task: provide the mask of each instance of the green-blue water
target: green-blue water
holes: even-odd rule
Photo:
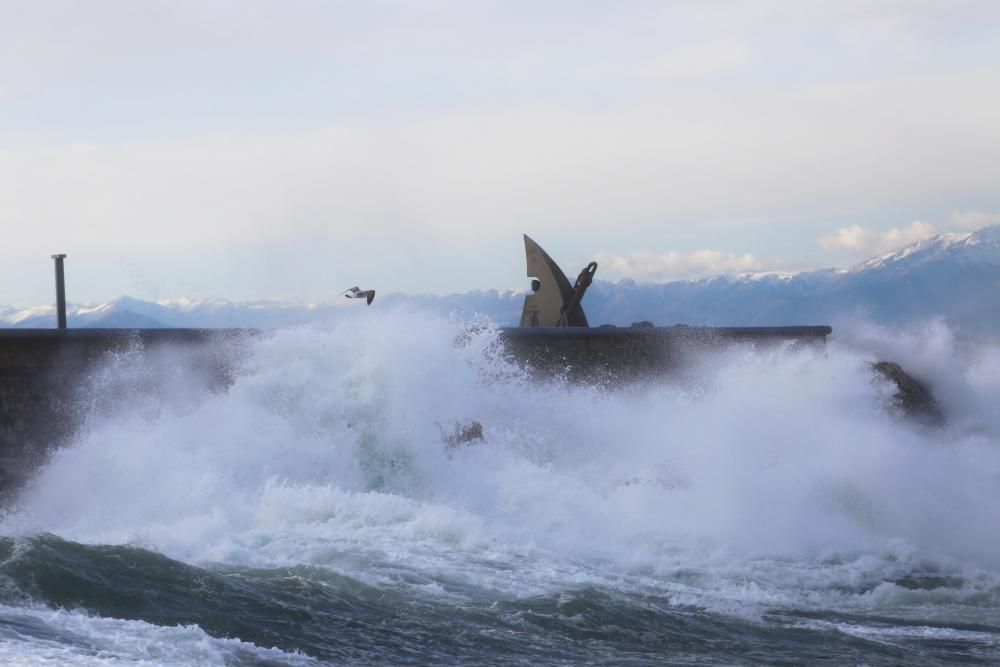
[[[676,602],[668,590],[623,590],[612,586],[572,585],[561,590],[515,597],[453,581],[426,582],[420,572],[398,571],[399,581],[373,586],[328,568],[301,565],[269,569],[191,566],[139,548],[82,545],[47,536],[0,542],[4,563],[0,573],[9,587],[0,608],[1,655],[9,662],[47,652],[65,663],[88,664],[112,657],[124,663],[143,660],[196,663],[216,652],[224,664],[994,664],[1000,654],[1000,625],[992,618],[960,622],[776,607],[747,619]],[[916,577],[893,584],[922,595],[960,598],[968,582],[941,577]],[[965,604],[987,616],[997,607],[997,590],[967,591]],[[162,627],[187,626],[180,639]],[[142,622],[123,626],[103,622],[115,618]],[[241,643],[214,642],[211,637],[238,638]],[[433,593],[421,589],[435,583]]]

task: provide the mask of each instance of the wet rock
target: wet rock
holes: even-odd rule
[[[880,361],[872,364],[872,369],[881,376],[894,383],[897,388],[893,398],[895,408],[899,410],[905,418],[914,420],[924,425],[937,427],[945,424],[945,417],[939,405],[928,388],[903,370],[898,363],[887,361]]]
[[[461,422],[456,422],[448,429],[438,423],[438,425],[442,432],[442,440],[448,448],[453,448],[463,445],[476,443],[484,440],[482,424],[475,420],[469,420]]]

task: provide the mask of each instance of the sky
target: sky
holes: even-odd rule
[[[53,300],[51,253],[65,253],[69,301],[100,302],[127,295],[154,301],[177,297],[330,301],[352,284],[385,291],[442,293],[527,287],[521,233],[530,234],[573,276],[590,259],[599,260],[598,278],[659,281],[747,271],[792,271],[850,264],[934,233],[968,231],[1000,220],[1000,2],[963,0],[543,1],[110,0],[0,0],[0,304],[23,307]]]

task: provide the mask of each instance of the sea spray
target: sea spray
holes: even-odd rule
[[[139,395],[90,420],[73,443],[52,456],[3,523],[6,536],[51,533],[76,544],[136,546],[197,567],[263,569],[309,567],[425,599],[472,605],[484,599],[521,601],[583,588],[680,609],[691,608],[758,622],[779,615],[782,627],[798,627],[804,614],[840,613],[1000,625],[1000,448],[1000,431],[989,405],[1000,403],[1000,387],[967,360],[997,358],[988,345],[958,354],[945,328],[931,327],[924,339],[883,332],[834,339],[825,347],[758,351],[738,346],[698,360],[697,373],[672,381],[611,389],[537,377],[505,357],[496,331],[411,311],[373,312],[326,326],[277,331],[245,341],[231,385],[222,392],[175,375],[153,405]],[[895,339],[895,361],[935,375],[933,389],[960,417],[938,431],[898,420],[886,406],[893,390],[869,368]],[[483,425],[483,441],[456,448],[445,446],[440,425],[473,419]],[[126,357],[110,373],[136,373]]]

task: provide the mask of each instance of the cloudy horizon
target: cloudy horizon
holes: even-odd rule
[[[99,302],[124,294],[155,300],[176,297],[324,301],[358,281],[386,291],[439,293],[525,286],[520,234],[529,233],[567,267],[601,257],[603,277],[687,278],[703,274],[844,266],[935,233],[967,231],[1000,221],[1000,40],[993,39],[1000,6],[987,1],[843,2],[821,6],[784,0],[749,2],[508,3],[110,2],[94,3],[0,1],[0,225],[0,303],[24,307],[51,299],[51,253],[65,252],[73,302]]]

